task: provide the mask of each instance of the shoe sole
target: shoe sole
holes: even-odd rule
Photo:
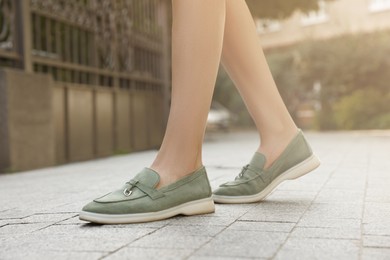
[[[164,210],[155,212],[146,213],[124,214],[104,214],[81,211],[79,214],[79,219],[95,223],[104,224],[122,224],[135,223],[148,222],[166,219],[178,215],[195,215],[211,213],[215,212],[215,207],[213,199],[211,197],[203,199],[189,202]]]
[[[317,168],[320,164],[320,160],[313,154],[308,158],[300,163],[289,169],[280,175],[268,185],[265,189],[258,193],[253,195],[245,196],[233,196],[213,195],[214,202],[219,203],[232,204],[245,203],[249,203],[258,202],[264,199],[282,182],[286,180],[292,180],[300,177],[308,173]]]

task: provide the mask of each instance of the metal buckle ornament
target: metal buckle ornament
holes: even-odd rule
[[[123,194],[128,197],[129,196],[132,194],[132,190],[127,188],[125,190],[124,188]]]

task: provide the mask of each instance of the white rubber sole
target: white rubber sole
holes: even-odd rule
[[[147,213],[125,214],[102,214],[83,211],[79,212],[79,219],[95,223],[104,224],[118,224],[137,223],[154,221],[166,219],[178,215],[194,215],[212,213],[215,211],[215,206],[212,197],[203,199],[189,202],[179,205],[175,207],[160,211]]]
[[[244,203],[249,203],[258,202],[264,199],[282,182],[286,180],[292,180],[302,176],[308,173],[317,168],[320,164],[320,161],[314,154],[308,158],[300,163],[289,169],[280,175],[268,185],[265,189],[258,193],[253,195],[243,196],[227,196],[217,195],[213,194],[214,202],[219,203],[233,204]]]

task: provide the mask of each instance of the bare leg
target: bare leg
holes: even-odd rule
[[[238,89],[255,123],[261,138],[261,144],[257,150],[266,156],[267,160],[265,167],[267,167],[278,157],[297,132],[296,126],[282,100],[276,86],[263,53],[259,38],[256,31],[255,25],[249,10],[244,0],[226,0],[226,18],[222,57],[222,62],[226,70]]]
[[[162,145],[155,160],[150,167],[160,174],[161,180],[158,186],[162,187],[194,171],[202,166],[201,150],[208,113],[210,106],[222,50],[222,46],[225,18],[225,0],[172,0],[173,10],[172,45],[172,102],[166,131]]]

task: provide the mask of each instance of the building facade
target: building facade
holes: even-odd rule
[[[0,172],[8,172],[31,169],[69,162],[83,160],[158,147],[162,140],[169,103],[170,80],[169,1],[163,0],[68,0],[1,0],[0,6]]]
[[[288,19],[283,21],[262,19],[256,19],[256,24],[264,49],[283,47],[294,44],[307,39],[325,39],[334,37],[345,34],[366,33],[379,30],[390,29],[390,0],[343,0],[323,1],[319,0],[319,9],[305,14],[297,11],[293,16]]]

